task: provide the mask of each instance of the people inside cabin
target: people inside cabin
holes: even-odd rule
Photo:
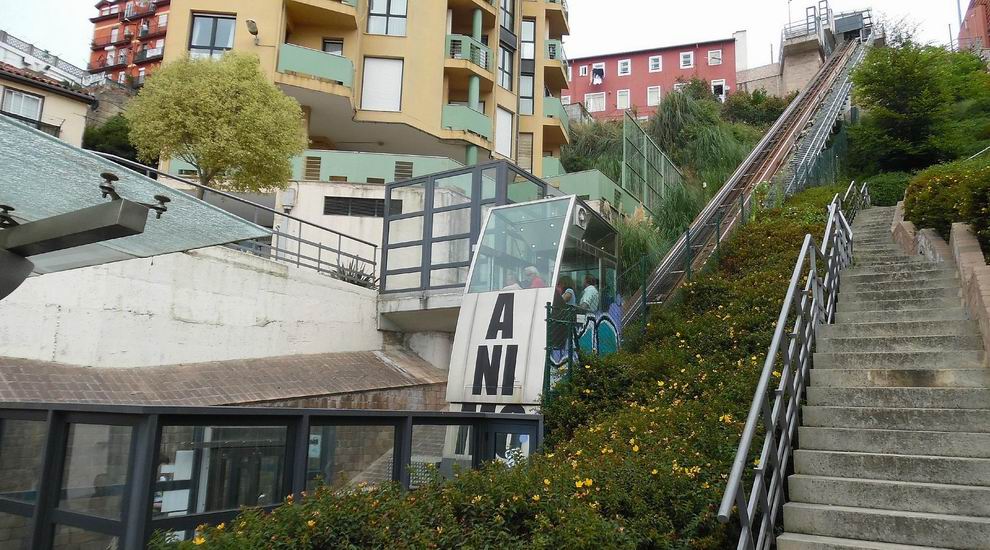
[[[586,311],[593,312],[598,311],[600,306],[600,294],[598,288],[598,281],[591,273],[585,275],[583,282],[583,288],[579,304],[580,307]]]
[[[526,281],[526,288],[542,288],[546,287],[546,284],[540,275],[538,268],[534,266],[529,266],[524,269],[524,277]]]
[[[561,301],[568,306],[576,306],[577,304],[576,295],[574,289],[574,281],[570,276],[564,275],[558,279],[556,288],[557,294],[561,296]]]
[[[513,291],[522,289],[517,276],[513,273],[508,273],[505,277],[503,290]]]

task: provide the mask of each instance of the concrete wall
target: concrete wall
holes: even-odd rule
[[[782,89],[779,95],[784,95],[804,89],[811,80],[817,73],[824,63],[820,50],[816,49],[809,49],[785,54],[783,61],[782,82]]]
[[[752,93],[757,90],[762,89],[771,95],[781,97],[781,82],[780,67],[779,63],[774,63],[740,71],[737,77],[738,83],[738,90]]]
[[[289,267],[224,248],[210,248],[191,252],[129,261],[32,278],[0,304],[0,355],[70,364],[107,367],[134,367],[306,354],[379,350],[383,339],[376,327],[376,291],[359,288],[307,270]]]

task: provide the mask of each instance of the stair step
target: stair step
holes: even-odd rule
[[[824,339],[842,337],[893,337],[916,336],[974,336],[979,334],[979,326],[977,322],[968,320],[944,320],[942,321],[924,321],[843,323],[823,326],[818,330],[818,339]]]
[[[981,350],[963,350],[941,351],[937,350],[913,351],[850,352],[846,351],[816,352],[814,356],[814,371],[826,371],[836,369],[864,370],[945,370],[979,368],[984,365],[985,353]]]
[[[968,432],[887,430],[838,427],[802,426],[799,430],[800,449],[814,450],[931,456],[944,456],[978,458],[990,458],[990,434]]]
[[[838,387],[808,387],[807,392],[807,404],[814,406],[836,406],[867,407],[878,406],[898,408],[986,409],[990,407],[990,388],[927,388],[923,387],[913,388],[867,387],[844,388]]]
[[[898,353],[918,351],[968,350],[979,351],[983,350],[983,341],[981,336],[975,335],[899,336],[872,336],[852,337],[848,336],[823,338],[818,341],[817,348],[822,353],[861,352],[894,352]]]
[[[955,266],[946,262],[932,262],[926,260],[922,261],[912,261],[903,263],[889,264],[852,266],[842,272],[842,276],[853,276],[867,274],[890,273],[915,272],[931,270],[955,270]]]
[[[779,536],[776,541],[778,550],[948,550],[936,547],[894,544],[871,541],[854,540],[796,533],[786,533]]]
[[[840,300],[837,305],[837,310],[842,312],[861,311],[893,311],[915,309],[933,309],[961,307],[961,297],[954,297],[916,298],[884,300]]]
[[[941,546],[963,550],[987,550],[990,546],[990,518],[902,511],[883,510],[801,503],[789,503],[784,506],[784,523],[786,531],[843,538],[872,540],[900,544],[913,544],[927,546]]]
[[[980,458],[893,454],[865,453],[842,451],[826,451],[799,449],[794,452],[794,473],[810,475],[934,483],[984,486],[990,486],[990,459]]]
[[[990,386],[990,369],[983,367],[963,369],[910,369],[898,368],[876,369],[861,368],[845,369],[812,369],[810,376],[811,386],[852,388],[857,387],[908,388],[983,388]]]
[[[841,284],[840,293],[844,295],[855,294],[865,292],[873,292],[895,290],[926,290],[948,288],[960,289],[960,281],[954,277],[937,278],[923,277],[918,277],[912,279],[896,281],[884,281],[862,282],[842,280]]]
[[[907,289],[891,288],[877,291],[859,290],[850,290],[844,289],[840,296],[840,303],[871,302],[876,301],[942,298],[958,298],[961,293],[960,285],[955,285],[932,288],[914,289]]]
[[[850,323],[863,323],[882,322],[893,323],[907,321],[934,321],[969,320],[969,314],[960,306],[945,308],[910,310],[866,311],[836,312],[836,324],[843,325]]]
[[[939,409],[827,406],[806,406],[801,409],[804,426],[890,430],[919,430],[926,431],[990,433],[990,409]]]
[[[900,281],[958,279],[958,272],[954,269],[944,268],[936,266],[931,269],[922,269],[897,272],[856,274],[853,268],[842,271],[841,276],[841,280],[842,284],[852,283],[875,282],[885,282],[894,283]]]
[[[791,502],[877,509],[892,509],[913,512],[984,517],[990,517],[990,487],[976,487],[942,484],[802,475],[798,474],[788,477],[788,491]]]

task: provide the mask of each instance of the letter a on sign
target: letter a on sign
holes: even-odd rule
[[[508,293],[506,294],[501,294],[497,297],[486,336],[487,340],[499,339],[499,331],[502,339],[509,339],[513,338],[513,318],[514,294]]]

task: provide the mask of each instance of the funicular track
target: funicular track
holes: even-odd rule
[[[752,210],[751,202],[753,191],[759,183],[769,181],[782,168],[795,150],[796,144],[823,105],[824,99],[845,71],[850,59],[861,45],[860,41],[852,40],[845,43],[830,56],[808,85],[788,107],[733,175],[705,207],[676,242],[647,280],[644,292],[642,288],[627,300],[623,309],[622,326],[626,326],[644,312],[648,306],[666,302],[680,285],[695,270],[701,268],[718,249],[721,241],[743,222]]]

